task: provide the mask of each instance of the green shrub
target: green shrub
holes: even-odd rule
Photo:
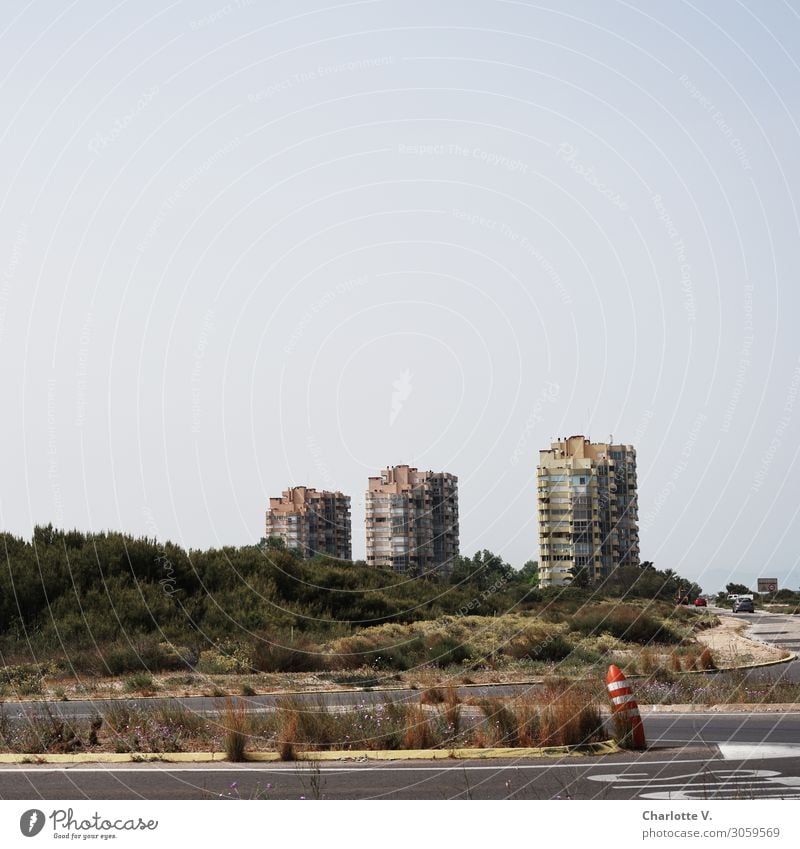
[[[120,641],[112,644],[102,651],[102,660],[107,671],[113,676],[143,670],[154,672],[186,669],[190,668],[195,655],[190,649],[161,642],[151,637],[142,637],[129,641]]]
[[[308,639],[303,637],[293,639],[287,635],[270,637],[266,636],[260,637],[254,648],[252,665],[258,672],[277,673],[306,672],[319,671],[325,668],[325,662],[316,645]]]
[[[206,675],[219,674],[234,674],[240,671],[240,667],[238,661],[234,658],[220,652],[215,649],[200,651],[197,667],[198,672]]]
[[[43,679],[46,674],[51,674],[55,671],[54,667],[44,664],[24,664],[0,667],[0,685],[4,692],[12,692],[20,696],[37,695],[43,693]]]
[[[645,645],[651,643],[679,643],[682,638],[671,628],[640,608],[622,604],[602,604],[583,607],[572,616],[570,623],[571,629],[588,636],[597,636],[606,633],[625,641]]]
[[[123,684],[127,692],[152,692],[155,688],[155,683],[153,677],[149,673],[139,672],[128,677]]]
[[[473,650],[470,645],[452,637],[437,635],[428,641],[427,647],[428,651],[428,662],[440,668],[455,664],[459,664],[473,656]]]
[[[373,662],[376,668],[400,671],[411,669],[425,662],[426,646],[425,641],[418,636],[408,641],[394,645],[380,648],[374,656]]]
[[[551,662],[559,662],[568,657],[573,651],[574,646],[561,634],[556,632],[549,634],[534,628],[530,628],[513,639],[501,649],[502,653],[516,659],[529,659],[534,661]]]

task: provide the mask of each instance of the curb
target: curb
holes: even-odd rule
[[[779,665],[782,664],[792,662],[798,659],[798,655],[795,653],[790,653],[787,657],[769,661],[765,661],[748,665],[725,668],[717,671],[730,671],[754,669]]]
[[[347,751],[343,750],[296,752],[295,761],[362,761],[466,759],[470,760],[545,757],[583,757],[615,754],[622,751],[614,740],[607,740],[602,742],[575,746],[560,746],[533,748],[438,749],[420,750],[365,750]],[[37,755],[25,754],[0,754],[0,764],[22,764],[149,763],[153,762],[174,763],[193,763],[228,762],[223,752],[198,752],[192,753],[116,754],[112,753],[48,754]],[[278,752],[251,752],[246,755],[245,762],[282,762]]]
[[[640,705],[640,711],[647,714],[692,713],[740,714],[800,713],[800,703],[751,704],[741,703],[716,703],[707,705],[693,704],[670,704]]]
[[[699,670],[686,670],[678,672],[670,672],[671,675],[678,676],[705,675],[712,675],[731,672],[744,671],[774,666],[789,663],[798,659],[798,654],[792,653],[788,657],[751,664],[727,667],[719,667],[711,669]],[[630,679],[648,679],[650,675],[639,673],[633,673],[625,676]]]

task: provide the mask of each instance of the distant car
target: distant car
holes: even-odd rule
[[[737,598],[733,604],[733,613],[744,612],[754,613],[754,603],[752,599],[748,598]]]
[[[704,598],[696,598],[694,601],[694,605],[697,607],[707,607],[707,600]]]

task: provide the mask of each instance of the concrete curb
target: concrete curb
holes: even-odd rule
[[[647,714],[691,713],[738,714],[773,713],[790,713],[795,712],[800,713],[800,703],[753,704],[735,703],[717,703],[708,705],[688,704],[639,705],[640,713]]]
[[[615,754],[622,751],[614,740],[608,740],[603,742],[576,746],[561,746],[534,748],[437,749],[421,750],[369,750],[347,751],[343,750],[296,752],[295,761],[362,761],[467,759],[471,760],[543,757],[583,757]],[[95,763],[139,763],[143,762],[194,763],[227,762],[224,752],[197,752],[193,753],[158,753],[126,754],[104,753],[56,754],[0,754],[0,764],[57,764],[61,765]],[[246,755],[245,762],[282,762],[278,752],[251,752]]]
[[[56,764],[63,765],[72,764],[105,763],[172,762],[177,763],[210,762],[219,762],[227,760],[224,753],[218,752],[188,753],[99,753],[51,754],[0,754],[0,764]]]
[[[798,659],[798,655],[793,653],[788,656],[789,657],[756,663],[743,665],[702,670],[686,670],[679,672],[670,672],[671,675],[678,676],[705,675],[710,675],[740,671],[744,671],[774,666],[789,663]],[[639,673],[626,674],[626,678],[631,679],[649,679],[651,675]]]

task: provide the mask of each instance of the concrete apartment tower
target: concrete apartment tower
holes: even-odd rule
[[[321,491],[303,486],[288,488],[280,498],[270,498],[270,505],[266,517],[266,537],[276,537],[283,540],[287,548],[297,550],[305,557],[323,554],[346,560],[352,559],[351,534],[350,497],[338,492]]]
[[[578,570],[586,568],[590,582],[602,580],[619,566],[639,566],[639,551],[636,452],[633,446],[608,443],[592,443],[581,434],[553,442],[550,449],[540,451],[540,462],[537,471],[538,513],[540,545],[540,581],[542,586],[568,585]]]
[[[384,469],[379,477],[370,477],[366,497],[366,562],[371,565],[389,566],[399,573],[417,575],[449,570],[459,550],[459,534],[457,476],[443,472],[421,471],[406,464]]]

